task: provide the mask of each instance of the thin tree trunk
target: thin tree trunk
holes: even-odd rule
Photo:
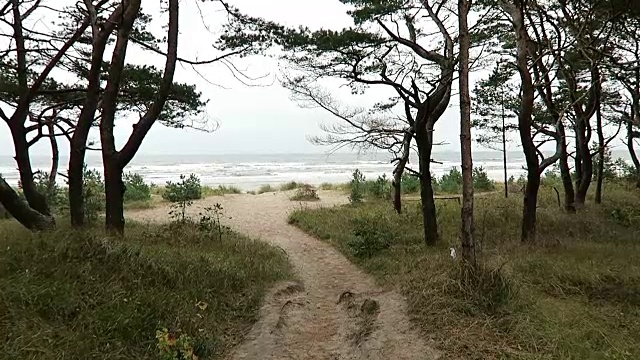
[[[55,131],[53,121],[56,119],[52,119],[52,121],[48,123],[49,133],[53,136],[50,136],[50,140],[52,155],[52,162],[51,169],[49,175],[48,191],[49,195],[53,194],[55,188],[58,171],[59,163],[59,150],[56,137],[53,135]],[[54,118],[56,116],[54,112]]]
[[[420,194],[422,206],[423,225],[425,241],[427,245],[432,246],[438,243],[439,239],[436,208],[435,204],[434,193],[431,180],[431,174],[430,170],[432,145],[429,134],[429,129],[421,128],[423,129],[416,129],[416,141],[418,146],[420,174],[420,185],[421,189]]]
[[[467,18],[470,7],[470,0],[458,0],[459,35],[460,51],[459,59],[460,73],[459,81],[460,95],[460,138],[461,144],[462,182],[462,208],[461,212],[462,256],[463,261],[473,269],[476,265],[474,235],[473,196],[474,198],[473,183],[473,168],[471,144],[471,103],[469,91],[469,59],[470,37]]]
[[[602,118],[601,109],[599,105],[596,111],[597,130],[598,140],[598,160],[596,173],[597,177],[595,200],[596,204],[602,204],[602,192],[604,171],[605,141],[602,126]]]
[[[564,209],[569,213],[576,213],[575,202],[575,194],[568,161],[568,152],[567,148],[565,127],[561,119],[557,127],[560,139],[559,138],[561,149],[559,162],[562,184],[563,182],[564,194]]]
[[[502,144],[503,160],[504,182],[504,190],[505,198],[508,198],[509,191],[508,188],[508,181],[507,158],[506,138],[505,115],[504,100],[504,96],[502,93],[503,99],[501,103],[502,119]]]
[[[633,127],[634,127],[636,112],[635,105],[631,107],[631,112],[627,126],[627,148],[634,166],[635,171],[636,175],[636,188],[640,188],[640,160],[637,155],[635,149],[635,139]]]
[[[402,213],[402,188],[401,184],[402,182],[402,178],[407,163],[409,159],[410,151],[411,141],[413,137],[413,133],[410,129],[404,134],[403,142],[402,153],[395,168],[393,173],[394,179],[393,178],[394,196],[394,208],[397,213],[400,214]]]

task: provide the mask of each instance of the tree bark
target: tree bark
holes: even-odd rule
[[[535,243],[537,234],[536,233],[537,211],[537,199],[540,183],[540,176],[537,170],[535,171],[528,171],[528,174],[524,197],[523,216],[521,238],[523,242]]]
[[[471,3],[471,0],[458,0],[459,38],[460,47],[459,64],[460,116],[460,132],[461,152],[462,174],[462,211],[461,209],[462,258],[465,263],[473,269],[476,265],[474,234],[474,225],[473,202],[474,198],[473,179],[473,166],[471,144],[471,103],[469,89],[469,59],[470,37],[468,26],[468,15]]]
[[[123,235],[125,226],[124,211],[124,196],[125,188],[122,178],[123,172],[116,162],[104,163],[105,175],[105,183],[106,213],[105,225],[107,233],[118,235]]]
[[[437,212],[435,204],[434,193],[431,180],[431,174],[430,170],[432,145],[431,141],[430,126],[429,129],[423,127],[422,129],[416,130],[416,141],[418,145],[420,176],[420,185],[421,189],[420,194],[422,206],[423,223],[424,235],[426,244],[430,246],[437,244],[439,240],[439,236],[437,220]]]

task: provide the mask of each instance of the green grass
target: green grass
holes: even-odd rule
[[[150,200],[132,201],[124,202],[124,206],[125,210],[142,210],[151,209],[155,208],[164,204],[169,204],[169,202],[165,200],[159,195],[152,194]]]
[[[326,190],[325,191],[329,190],[338,191],[349,191],[350,189],[350,184],[348,183],[337,184],[329,183],[323,183],[318,187],[322,190]]]
[[[205,185],[201,187],[202,197],[203,198],[214,196],[221,196],[229,194],[239,194],[243,193],[241,189],[235,186],[217,185],[219,186],[215,187]],[[156,195],[161,197],[166,191],[166,186],[153,186],[151,192],[152,190],[152,195]]]
[[[258,189],[257,194],[261,194],[266,193],[275,192],[278,190],[272,186],[268,184],[265,185],[263,185]]]
[[[202,186],[202,194],[203,198],[214,196],[221,196],[229,194],[240,194],[243,192],[240,188],[233,186],[229,186],[219,185],[218,187]]]
[[[538,219],[539,245],[526,247],[518,241],[522,197],[514,194],[508,200],[494,193],[476,199],[476,238],[483,246],[478,256],[485,270],[481,271],[480,288],[467,286],[459,277],[459,266],[451,259],[449,247],[458,247],[460,233],[459,206],[456,202],[437,201],[439,222],[442,238],[441,244],[433,248],[424,246],[418,201],[405,201],[406,212],[396,215],[388,202],[368,202],[361,205],[324,209],[301,209],[291,215],[290,222],[333,245],[373,276],[384,286],[399,288],[407,298],[411,318],[448,358],[570,359],[640,359],[640,212],[640,193],[622,186],[606,184],[604,204],[597,206],[592,202],[577,215],[564,214],[559,208],[552,188],[542,187]]]
[[[281,185],[279,188],[280,191],[288,191],[297,189],[301,188],[306,184],[295,182],[297,181],[292,181]]]
[[[30,234],[11,221],[0,221],[0,355],[2,359],[138,359],[157,358],[155,332],[166,327],[172,333],[186,334],[194,339],[194,348],[201,359],[220,358],[234,345],[239,343],[257,317],[261,300],[266,291],[275,282],[290,277],[290,267],[282,252],[261,242],[253,241],[231,232],[226,232],[222,240],[215,240],[189,227],[129,225],[126,238],[120,240],[107,238],[98,229],[81,232],[62,229],[52,233]]]

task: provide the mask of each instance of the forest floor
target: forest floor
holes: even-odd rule
[[[407,315],[407,305],[402,295],[391,287],[383,288],[332,246],[308,235],[287,223],[289,213],[298,210],[338,205],[347,203],[347,197],[340,191],[318,191],[321,201],[309,203],[290,201],[291,192],[277,192],[258,195],[236,194],[207,198],[196,202],[188,211],[193,216],[218,203],[222,205],[224,215],[222,221],[234,230],[253,238],[260,239],[283,250],[293,265],[297,281],[278,284],[268,295],[261,310],[260,320],[253,327],[244,343],[235,349],[230,355],[232,359],[436,359],[438,354],[413,326]],[[128,218],[148,222],[166,222],[169,209],[164,207],[127,213]]]

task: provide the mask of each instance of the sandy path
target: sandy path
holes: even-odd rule
[[[230,359],[373,359],[434,359],[438,357],[435,351],[426,345],[416,330],[412,328],[406,315],[406,305],[404,300],[396,291],[384,291],[375,284],[372,278],[361,271],[331,246],[313,238],[287,224],[288,213],[299,206],[328,206],[343,203],[347,200],[341,193],[319,191],[322,202],[304,205],[288,200],[288,193],[270,193],[259,195],[231,195],[209,198],[195,203],[191,210],[195,215],[205,207],[218,203],[223,204],[225,215],[232,217],[225,222],[237,231],[281,247],[288,255],[296,270],[300,283],[281,284],[269,294],[261,311],[261,319],[253,328],[244,343],[231,354]],[[158,208],[126,214],[128,218],[146,221],[166,221],[168,208]]]

